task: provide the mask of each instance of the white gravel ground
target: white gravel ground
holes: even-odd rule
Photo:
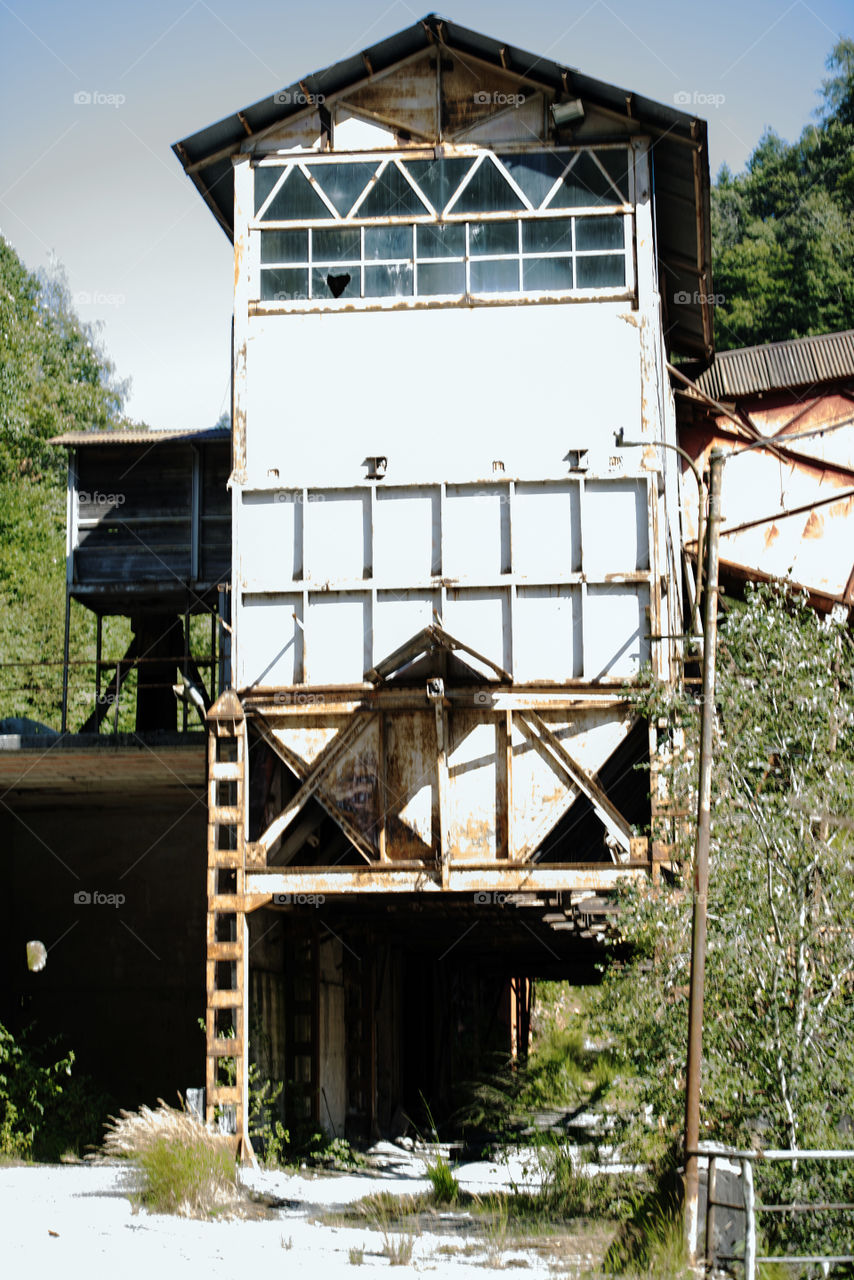
[[[379,1169],[349,1174],[288,1174],[249,1169],[242,1175],[248,1186],[288,1202],[271,1220],[200,1222],[134,1211],[124,1188],[125,1170],[115,1165],[19,1166],[0,1168],[0,1255],[3,1275],[11,1280],[164,1280],[194,1276],[210,1280],[261,1275],[359,1279],[360,1268],[349,1260],[350,1249],[364,1249],[362,1271],[390,1267],[381,1233],[368,1227],[333,1227],[314,1220],[316,1215],[383,1189],[404,1195],[427,1189],[422,1159],[390,1144],[379,1144]],[[556,1274],[572,1277],[590,1263],[589,1256],[558,1248],[553,1259],[539,1251],[481,1237],[482,1251],[461,1253],[473,1237],[424,1231],[415,1235],[411,1264],[395,1268],[395,1277],[431,1272],[459,1280],[484,1280],[484,1266],[524,1267],[531,1280]],[[479,1162],[455,1170],[464,1190],[488,1191],[527,1181],[524,1156],[501,1165]]]

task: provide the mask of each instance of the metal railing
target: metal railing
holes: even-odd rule
[[[831,1265],[854,1264],[854,1252],[811,1254],[758,1254],[757,1224],[762,1214],[817,1214],[831,1212],[852,1215],[851,1235],[854,1240],[854,1202],[829,1203],[824,1200],[783,1204],[764,1204],[756,1198],[754,1166],[762,1162],[851,1161],[854,1168],[854,1150],[744,1150],[713,1143],[699,1143],[697,1154],[708,1161],[705,1251],[707,1264],[741,1262],[745,1267],[745,1280],[756,1280],[758,1263],[819,1264],[827,1270]],[[718,1247],[721,1237],[720,1209],[743,1217],[743,1252],[723,1252]],[[724,1249],[739,1248],[742,1224],[731,1217],[727,1225],[736,1244],[724,1244]],[[720,1185],[724,1181],[728,1183],[733,1198],[726,1198],[726,1187]]]

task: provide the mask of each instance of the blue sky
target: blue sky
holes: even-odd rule
[[[103,322],[103,341],[121,376],[132,378],[129,414],[156,427],[209,426],[227,405],[232,278],[230,245],[169,150],[172,142],[410,24],[428,11],[397,0],[327,0],[324,6],[247,0],[236,6],[217,0],[150,0],[144,5],[98,0],[0,0],[0,106],[4,123],[0,171],[0,229],[33,270],[55,256],[64,266],[82,319]],[[766,125],[791,141],[812,118],[827,55],[839,35],[852,33],[850,0],[681,2],[629,3],[625,0],[582,0],[577,4],[460,0],[438,11],[457,22],[667,104],[683,92],[724,100],[697,112],[709,120],[712,176],[724,162],[740,171]],[[79,92],[100,96],[100,102],[75,104]]]

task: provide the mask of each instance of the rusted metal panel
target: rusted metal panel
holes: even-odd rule
[[[321,895],[328,897],[361,894],[430,894],[443,892],[441,871],[436,870],[377,867],[363,870],[352,868],[253,872],[246,875],[247,894],[252,894],[248,910],[276,904],[274,895],[283,894],[290,900]],[[614,891],[620,884],[643,880],[648,874],[647,863],[643,863],[621,867],[604,865],[536,866],[515,867],[511,865],[470,868],[451,868],[445,893],[469,895],[491,893],[533,894],[550,891]]]
[[[821,384],[846,379],[854,379],[854,329],[718,353],[709,367],[698,375],[696,380],[701,389],[718,400],[753,396],[760,392],[777,391],[805,386],[815,387]]]

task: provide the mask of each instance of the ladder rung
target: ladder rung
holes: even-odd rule
[[[209,1057],[224,1058],[238,1058],[242,1057],[242,1051],[239,1046],[239,1042],[236,1038],[218,1037],[208,1042],[207,1053]]]
[[[211,1095],[211,1101],[214,1105],[219,1104],[240,1104],[242,1089],[238,1086],[223,1086],[217,1085],[210,1091]]]
[[[210,912],[231,914],[243,911],[244,903],[244,899],[243,895],[235,894],[219,894],[208,897],[208,909]]]
[[[239,990],[215,990],[209,991],[207,997],[208,1007],[217,1009],[234,1008],[241,1006],[243,1001],[243,993]]]
[[[242,778],[242,765],[237,762],[214,762],[211,766],[210,779],[217,781],[240,781]]]
[[[232,868],[241,866],[243,860],[241,854],[238,850],[230,850],[214,849],[210,851],[209,866]]]
[[[243,947],[242,943],[238,941],[221,941],[219,942],[213,942],[208,944],[207,955],[208,960],[221,961],[237,960],[241,958]]]
[[[229,826],[237,826],[241,821],[241,809],[237,806],[212,806],[209,811],[209,818],[211,823]]]

